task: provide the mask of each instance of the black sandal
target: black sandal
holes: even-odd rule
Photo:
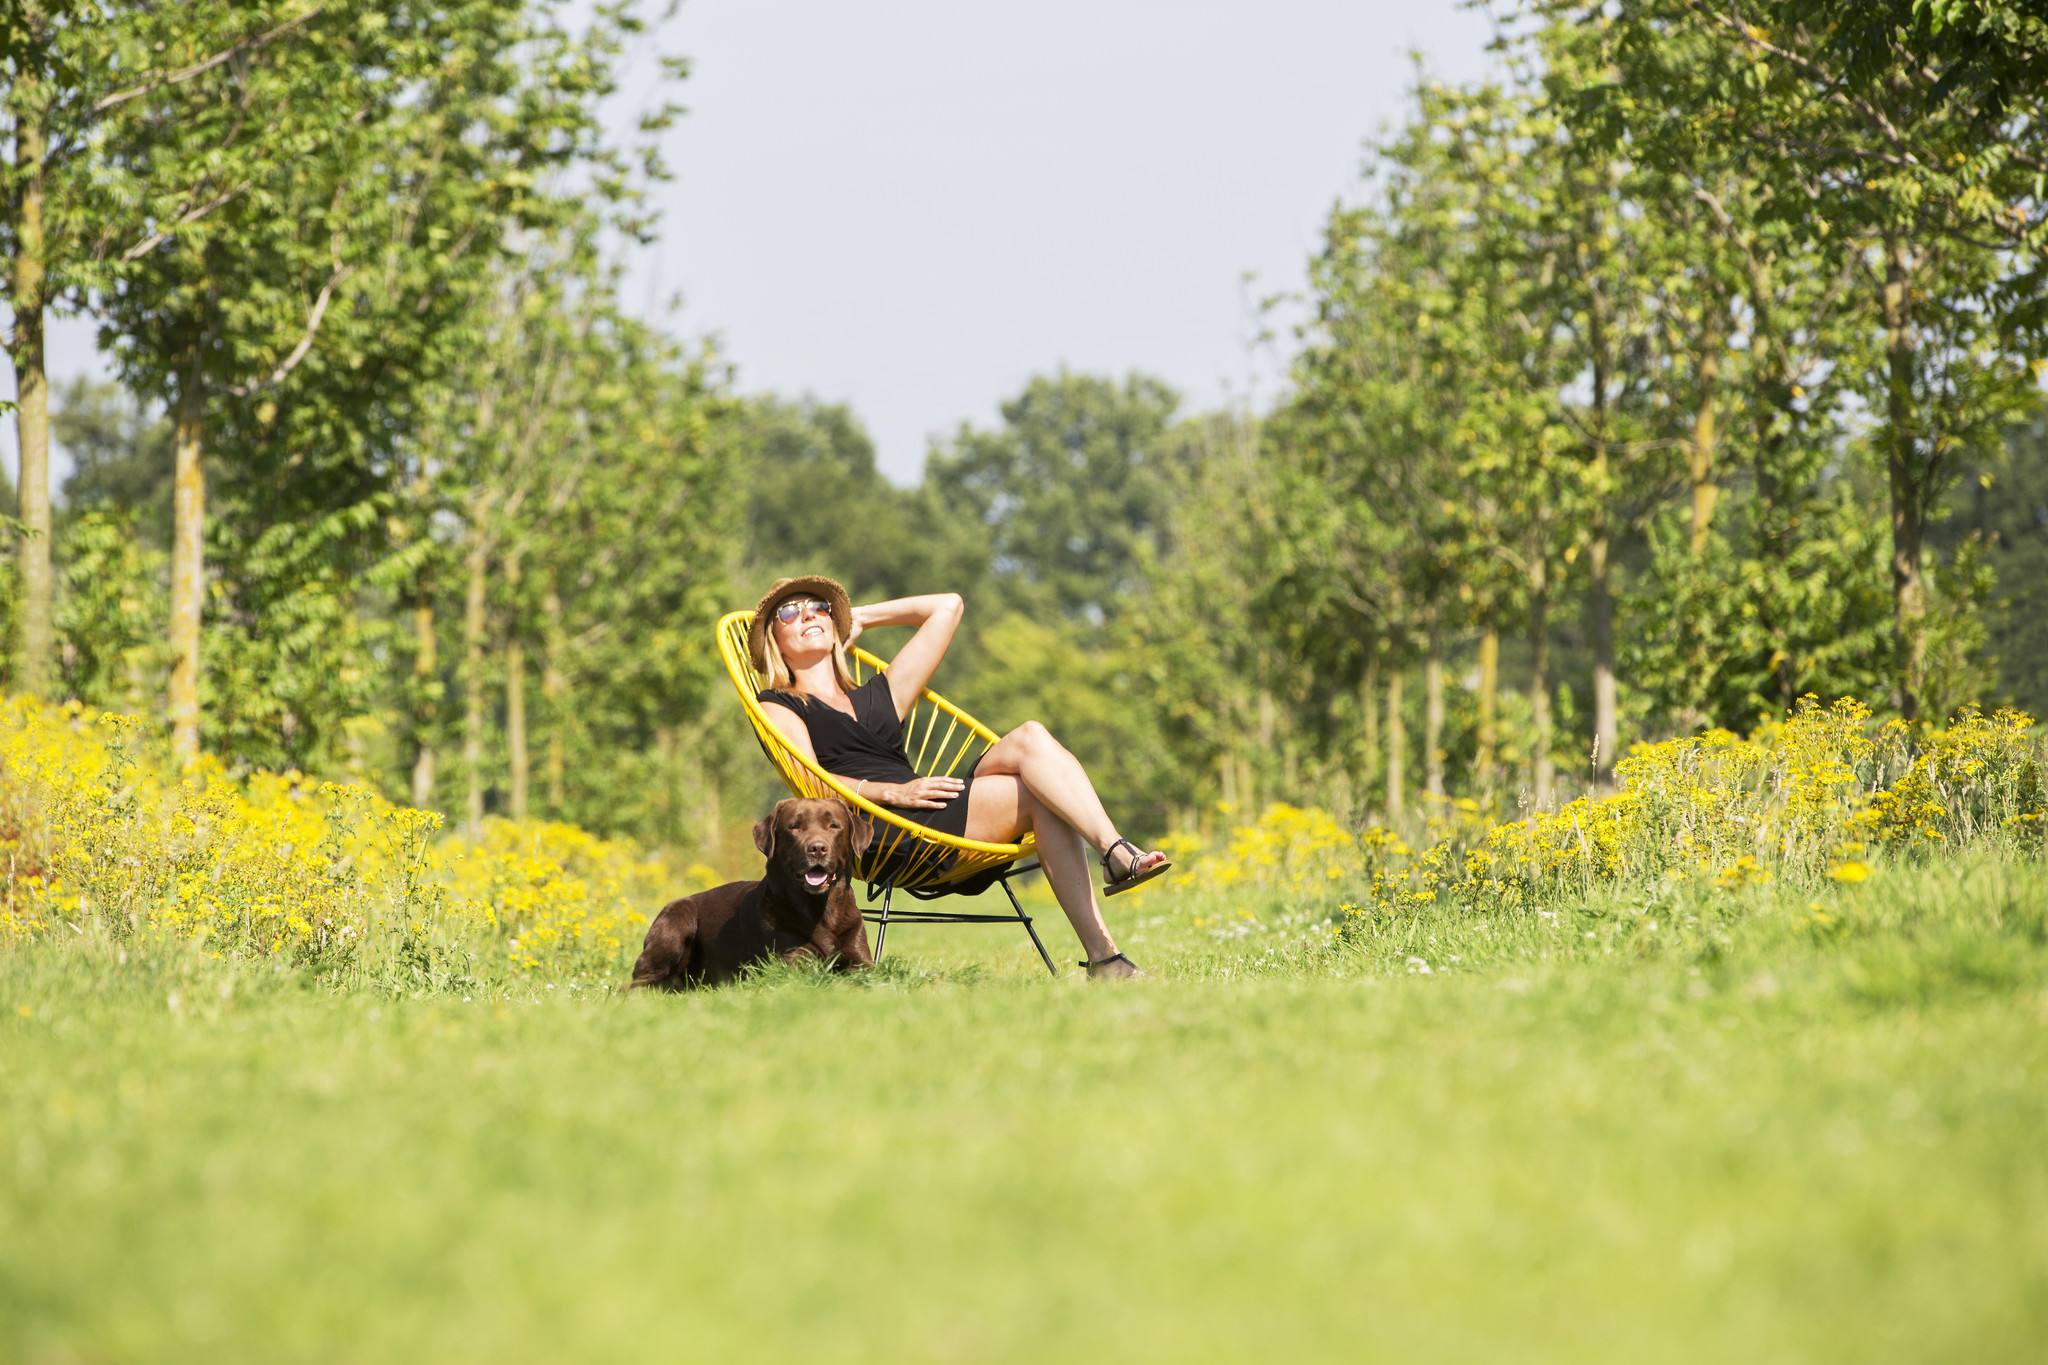
[[[1118,839],[1103,852],[1101,862],[1105,875],[1103,893],[1105,897],[1114,896],[1159,876],[1171,868],[1171,860],[1163,860],[1155,866],[1142,872],[1137,871],[1138,864],[1144,855],[1127,839]],[[1109,857],[1119,847],[1130,850],[1130,862],[1125,876],[1119,878],[1110,876]]]
[[[1148,975],[1120,951],[1102,959],[1095,961],[1081,960],[1077,964],[1086,968],[1089,979],[1128,979],[1134,977],[1143,977]],[[1108,969],[1115,963],[1120,963],[1128,970],[1114,971]]]

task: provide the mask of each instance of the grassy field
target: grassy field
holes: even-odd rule
[[[2048,1330],[2048,881],[2037,862],[1897,868],[1827,892],[1688,886],[1491,921],[1445,912],[1335,936],[1321,914],[1250,897],[1146,895],[1112,903],[1125,944],[1155,978],[1123,988],[1047,979],[1019,933],[900,929],[882,971],[859,981],[785,972],[715,994],[622,998],[613,977],[415,998],[322,992],[290,972],[210,962],[185,945],[107,944],[70,932],[0,955],[0,1358],[33,1362],[513,1360],[1179,1361],[1264,1359],[1918,1361],[2041,1360]]]

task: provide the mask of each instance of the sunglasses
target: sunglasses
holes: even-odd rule
[[[820,600],[799,598],[784,601],[775,608],[775,617],[778,622],[786,624],[796,621],[803,616],[815,614],[829,614],[828,604]]]

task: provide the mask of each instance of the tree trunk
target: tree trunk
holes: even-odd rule
[[[1484,626],[1478,648],[1479,675],[1477,752],[1475,758],[1475,781],[1481,792],[1490,795],[1494,788],[1497,774],[1499,651],[1499,632],[1490,619]]]
[[[485,722],[484,658],[486,628],[488,544],[481,520],[488,517],[488,499],[482,499],[472,516],[471,543],[465,562],[467,576],[464,621],[464,717],[463,753],[466,781],[465,832],[470,839],[479,837],[484,810],[483,765],[483,737]]]
[[[1550,754],[1552,735],[1551,708],[1549,689],[1549,647],[1547,613],[1547,564],[1539,555],[1532,558],[1530,577],[1530,635],[1532,659],[1529,693],[1532,715],[1531,775],[1534,801],[1539,810],[1551,803],[1554,784],[1554,764]]]
[[[1428,652],[1425,664],[1425,784],[1428,795],[1441,798],[1445,795],[1442,735],[1445,713],[1443,663],[1440,634],[1433,628],[1428,637]]]
[[[174,522],[170,570],[171,584],[169,640],[172,658],[168,689],[168,706],[174,759],[183,767],[197,759],[200,745],[200,634],[204,589],[203,536],[205,489],[201,452],[204,401],[200,361],[196,353],[181,388],[175,419]]]
[[[1603,531],[1588,547],[1595,658],[1593,672],[1595,739],[1593,777],[1596,784],[1605,784],[1611,777],[1618,740],[1618,698],[1614,664],[1614,606],[1610,578],[1610,543]]]
[[[563,644],[562,603],[551,583],[542,599],[547,626],[542,684],[548,727],[546,755],[544,762],[547,788],[547,814],[552,818],[560,818],[565,804],[565,763],[566,679],[561,658]]]
[[[1363,735],[1366,753],[1365,758],[1364,785],[1369,787],[1378,774],[1382,759],[1379,712],[1379,661],[1377,649],[1369,645],[1360,686],[1360,703],[1363,716]]]
[[[416,606],[414,611],[415,651],[414,671],[416,692],[414,726],[417,751],[411,777],[411,800],[414,807],[424,809],[430,807],[433,801],[436,757],[430,720],[426,712],[427,701],[437,669],[437,642],[434,608],[430,602]]]
[[[1610,458],[1606,442],[1607,383],[1610,367],[1606,348],[1608,303],[1596,277],[1591,296],[1591,325],[1595,446],[1592,461],[1597,504],[1589,550],[1590,596],[1594,630],[1593,688],[1595,735],[1594,781],[1603,783],[1610,768],[1618,730],[1613,638],[1613,603],[1611,589],[1609,498]],[[1598,215],[1596,210],[1595,240],[1598,236]]]
[[[17,540],[20,616],[13,682],[15,690],[41,696],[48,693],[52,680],[52,593],[48,389],[45,365],[44,325],[46,273],[42,168],[44,141],[41,124],[25,117],[16,129],[16,168],[22,183],[13,278],[14,326],[12,357],[17,376],[18,516],[22,524]],[[33,75],[24,75],[17,84],[33,102]]]
[[[527,819],[529,770],[525,697],[525,670],[523,646],[518,640],[507,642],[504,659],[506,674],[506,716],[509,776],[508,813],[515,822]]]
[[[525,697],[525,670],[523,642],[516,638],[516,626],[509,630],[504,652],[508,772],[508,816],[517,822],[527,819],[530,769],[528,754]],[[521,575],[521,555],[516,551],[505,559],[503,569],[508,591],[516,603]]]
[[[1920,564],[1926,511],[1922,504],[1912,392],[1916,353],[1910,314],[1913,264],[1911,247],[1897,235],[1886,235],[1886,275],[1883,298],[1889,368],[1887,402],[1887,451],[1893,534],[1892,577],[1894,605],[1896,665],[1894,703],[1907,720],[1918,718],[1923,687],[1925,588]]]
[[[1386,794],[1387,812],[1390,819],[1399,819],[1405,812],[1405,727],[1402,714],[1403,700],[1403,670],[1396,664],[1389,668],[1386,689]]]
[[[1689,453],[1689,471],[1692,488],[1692,511],[1689,548],[1694,557],[1703,553],[1708,541],[1710,525],[1718,502],[1718,486],[1714,479],[1717,385],[1721,343],[1718,327],[1711,320],[1704,331],[1698,365],[1699,393]]]

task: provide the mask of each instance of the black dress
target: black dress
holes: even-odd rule
[[[904,734],[885,675],[878,674],[849,694],[856,715],[851,717],[828,704],[767,688],[757,693],[757,700],[789,707],[804,719],[820,768],[852,782],[906,784],[920,776],[911,765],[904,746]],[[965,837],[973,764],[968,761],[960,775],[966,786],[940,809],[885,807],[908,820],[956,837]]]

